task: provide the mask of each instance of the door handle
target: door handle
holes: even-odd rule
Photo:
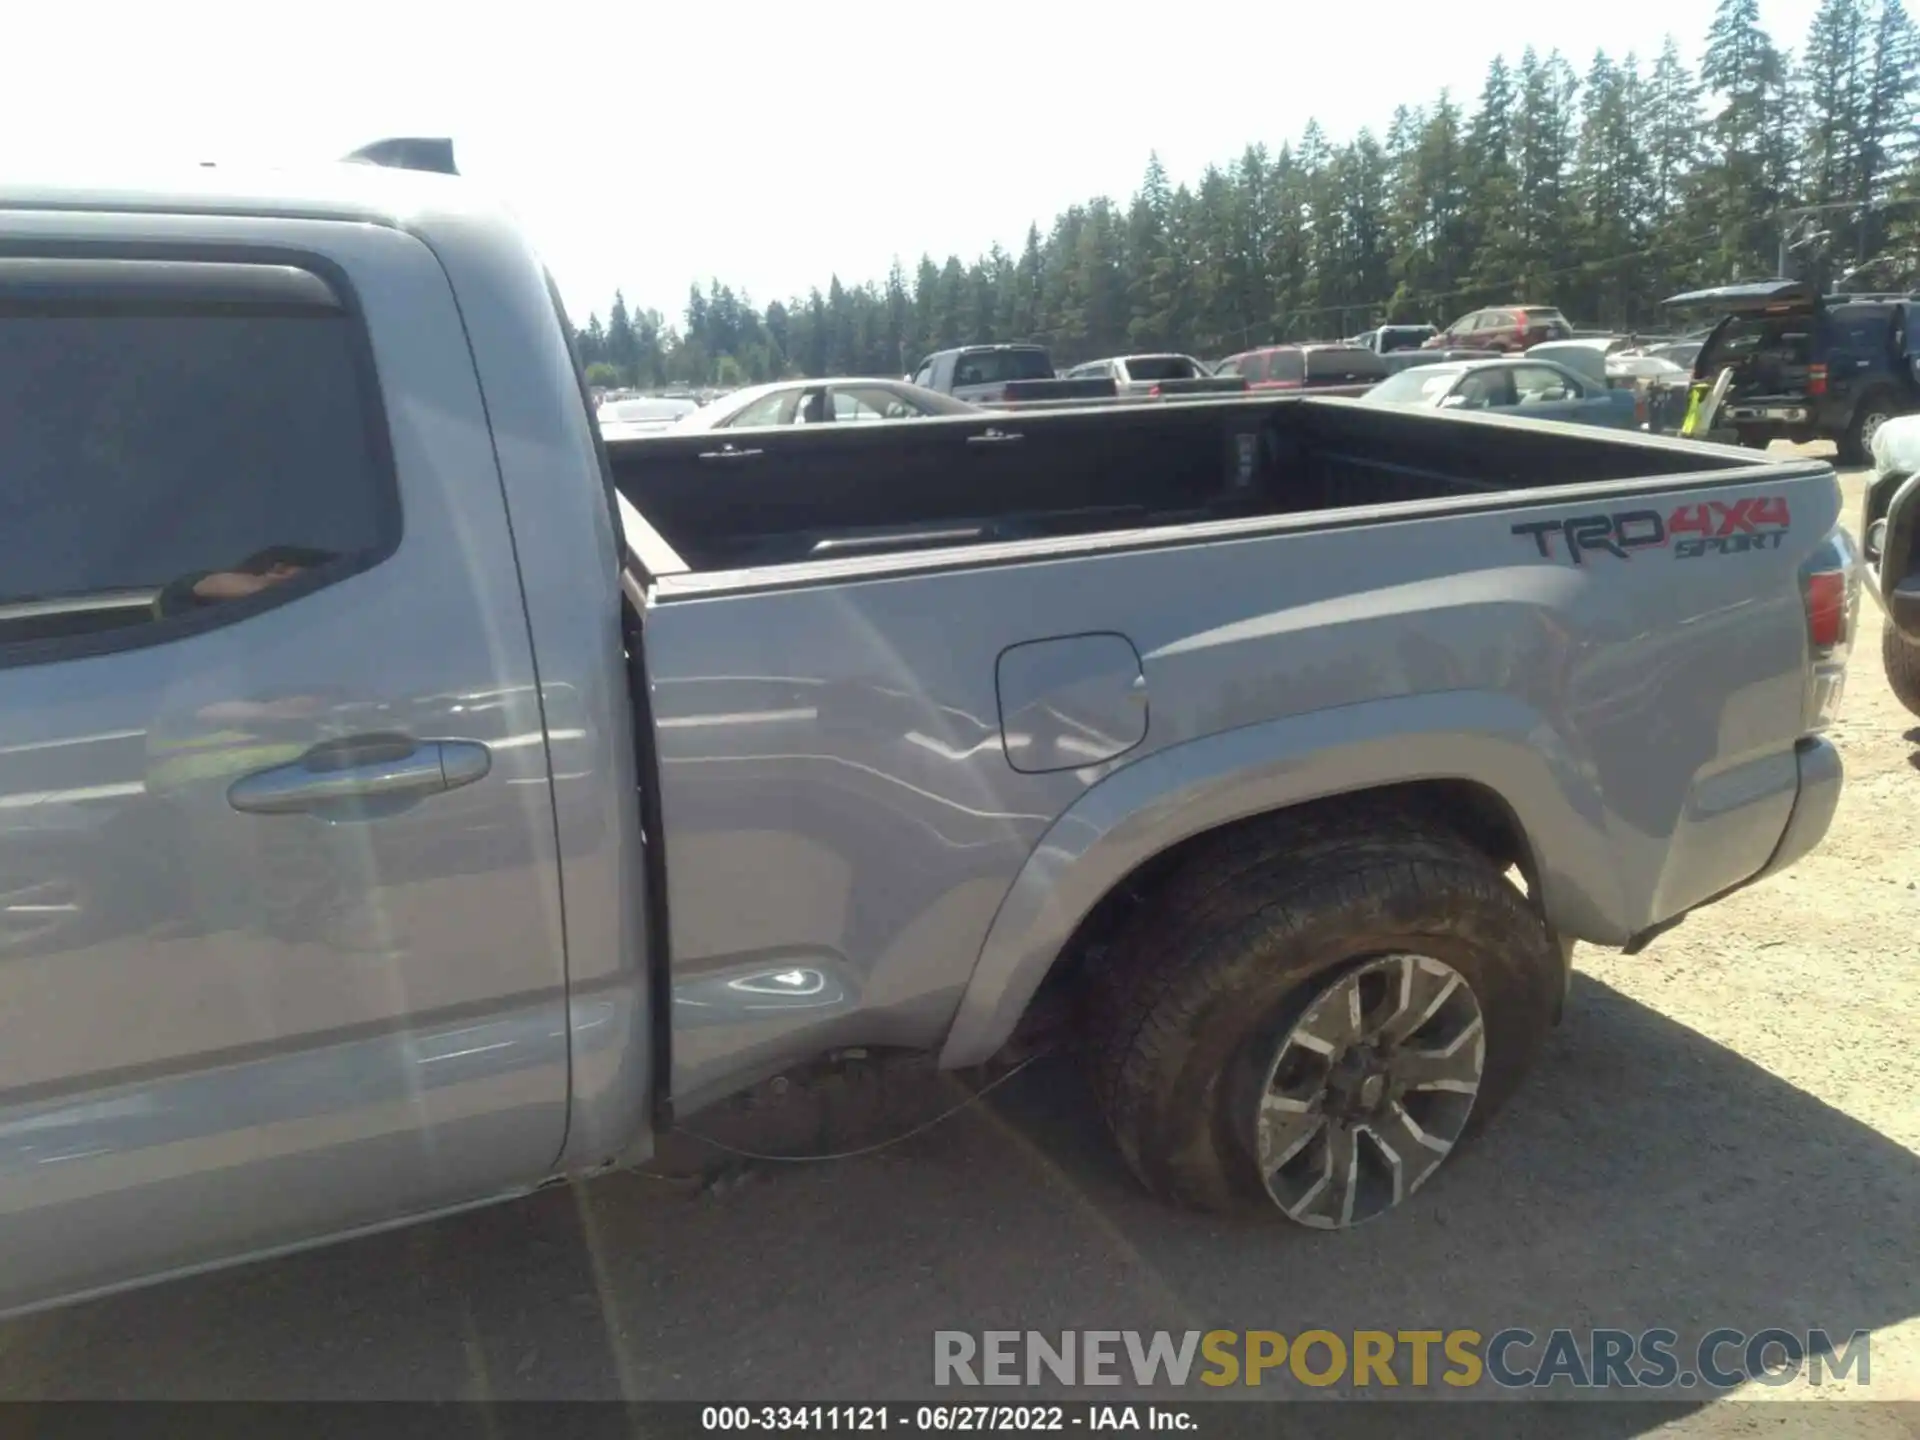
[[[372,736],[318,745],[297,761],[242,777],[228,789],[229,804],[238,811],[264,815],[341,812],[365,815],[389,813],[425,796],[459,788],[483,778],[491,769],[491,753],[484,744],[468,741],[412,741],[404,737]]]

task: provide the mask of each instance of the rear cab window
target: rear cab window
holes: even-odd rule
[[[1306,377],[1309,382],[1336,384],[1361,383],[1382,378],[1389,374],[1389,368],[1376,352],[1357,346],[1308,352]]]
[[[1128,375],[1131,380],[1153,382],[1196,378],[1203,372],[1196,363],[1183,355],[1132,357],[1125,362]]]
[[[144,644],[251,614],[366,569],[392,553],[401,539],[399,499],[370,354],[341,282],[295,266],[54,257],[0,260],[0,563],[0,665]]]
[[[1013,381],[1054,378],[1050,357],[1045,350],[1035,347],[1011,347],[964,352],[956,361],[954,385],[959,386],[1004,384]]]

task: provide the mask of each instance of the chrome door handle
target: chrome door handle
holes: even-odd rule
[[[229,803],[240,812],[265,815],[332,812],[389,813],[420,798],[471,784],[490,772],[491,756],[486,745],[468,741],[416,741],[394,736],[369,736],[317,745],[298,761],[250,774],[234,782],[228,792]]]

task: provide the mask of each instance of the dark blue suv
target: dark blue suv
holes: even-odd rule
[[[1865,465],[1874,433],[1891,417],[1920,411],[1920,342],[1908,320],[1913,296],[1822,295],[1804,281],[1770,280],[1692,292],[1668,299],[1669,308],[1720,311],[1722,316],[1703,344],[1693,367],[1696,380],[1712,381],[1724,368],[1733,368],[1735,379],[1713,423],[1737,434],[1740,443],[1763,448],[1776,437],[1801,442],[1823,437],[1835,441],[1842,465]]]

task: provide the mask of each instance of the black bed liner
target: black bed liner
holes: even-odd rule
[[[802,561],[1123,530],[1741,467],[1742,460],[1593,429],[1589,433],[1295,397],[1263,397],[1136,407],[638,438],[608,443],[616,487],[693,570],[738,569]]]

